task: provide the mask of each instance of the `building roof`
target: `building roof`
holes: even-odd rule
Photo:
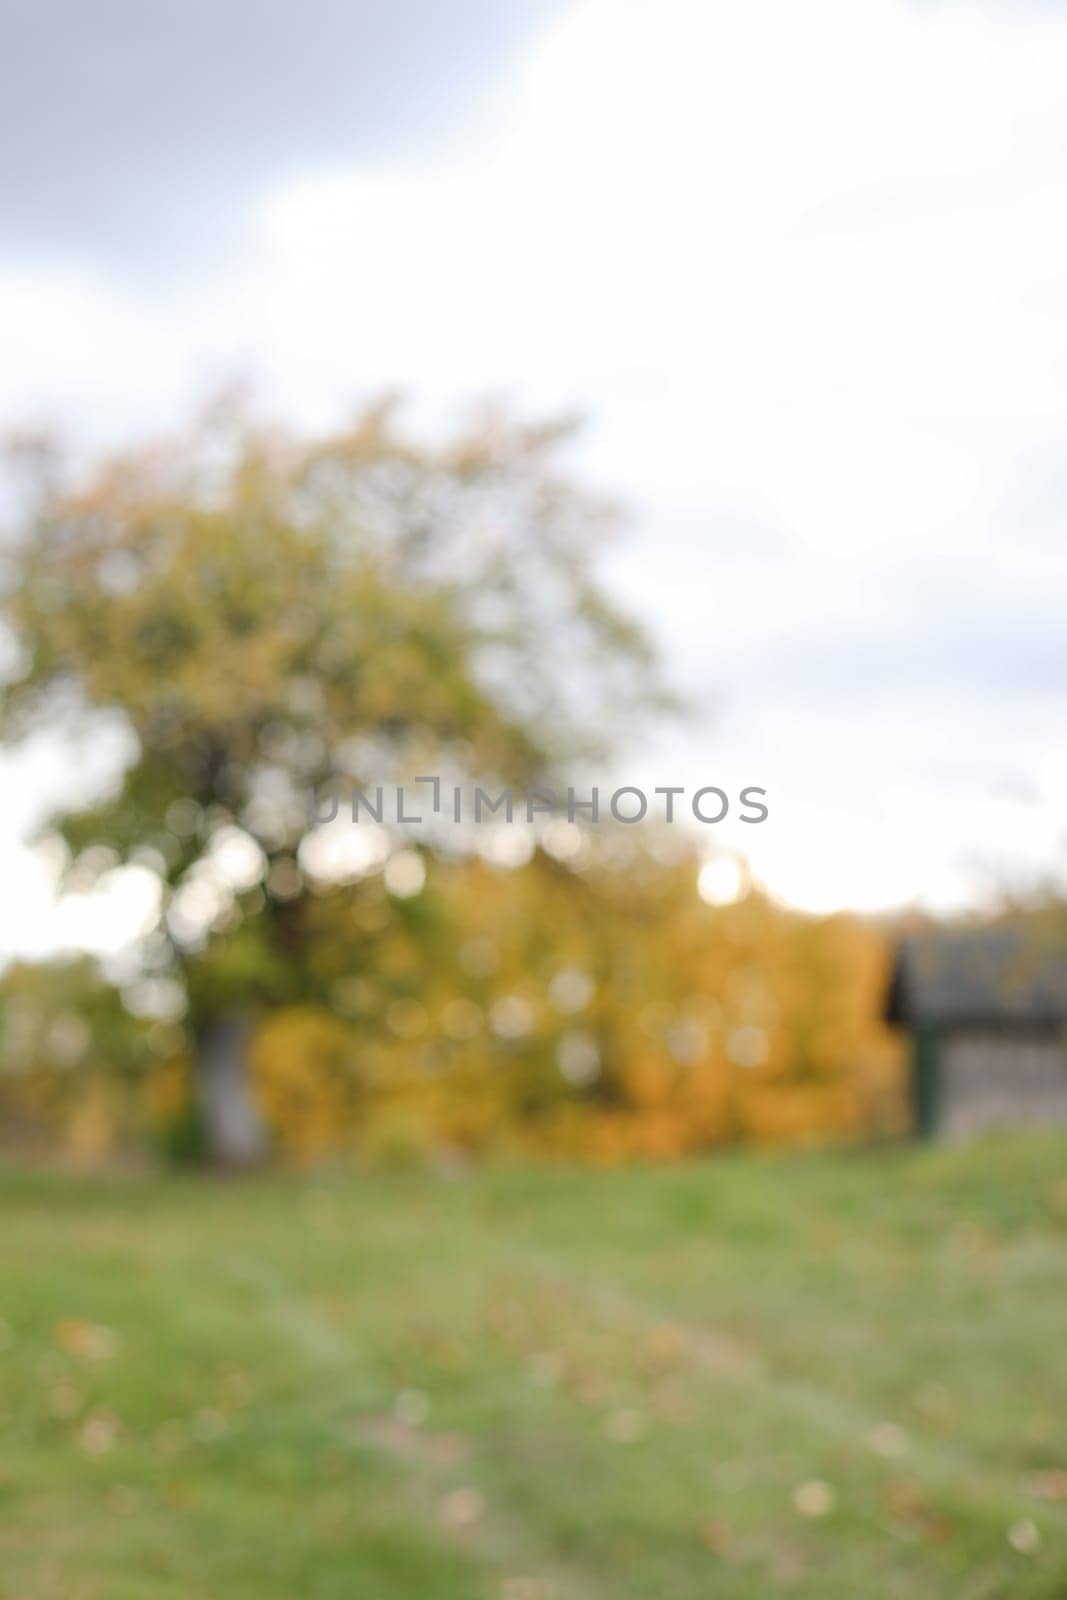
[[[1067,939],[1062,932],[1056,937],[1030,927],[1015,925],[966,931],[932,932],[904,938],[898,946],[887,993],[885,1015],[889,1023],[908,1025],[927,1023],[944,1026],[1055,1026],[1067,1024]]]

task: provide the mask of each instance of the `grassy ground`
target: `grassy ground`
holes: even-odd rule
[[[627,1600],[766,1598],[1067,1596],[1067,1139],[1042,1136],[969,1148],[810,1158],[728,1158],[700,1165],[624,1172],[498,1172],[452,1180],[427,1174],[285,1176],[240,1182],[132,1178],[97,1181],[11,1170],[1,1176],[0,1595],[21,1600]]]

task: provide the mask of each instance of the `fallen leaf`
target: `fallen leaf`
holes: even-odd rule
[[[806,1518],[812,1519],[824,1517],[834,1509],[836,1498],[833,1488],[823,1480],[813,1479],[799,1485],[793,1490],[792,1501],[793,1505],[798,1514]]]
[[[470,1487],[462,1487],[451,1491],[442,1498],[439,1507],[439,1518],[444,1527],[461,1528],[469,1526],[480,1519],[485,1511],[485,1498],[478,1489]]]

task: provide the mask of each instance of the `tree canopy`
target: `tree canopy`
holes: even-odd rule
[[[317,999],[313,906],[299,852],[307,827],[307,794],[343,769],[360,784],[440,768],[527,788],[552,781],[579,752],[588,760],[625,717],[659,699],[651,651],[639,628],[615,607],[596,578],[596,555],[616,520],[610,507],[576,487],[559,466],[567,428],[525,425],[495,415],[433,444],[412,441],[391,406],[381,404],[330,437],[309,440],[255,422],[239,409],[216,407],[181,437],[140,447],[75,474],[56,471],[53,458],[38,451],[25,513],[6,539],[2,614],[15,662],[0,698],[0,733],[11,742],[44,730],[84,727],[101,712],[121,719],[131,754],[118,782],[87,806],[59,806],[47,825],[63,837],[80,884],[120,863],[145,866],[159,878],[159,923],[143,946],[144,967],[181,986],[195,1031],[242,1010]]]

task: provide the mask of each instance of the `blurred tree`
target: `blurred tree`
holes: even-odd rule
[[[310,443],[253,424],[239,407],[216,406],[183,438],[111,459],[74,483],[49,449],[35,449],[32,491],[6,545],[2,612],[16,659],[0,701],[0,733],[7,740],[90,725],[99,712],[120,716],[133,753],[114,789],[88,808],[60,807],[50,821],[69,847],[72,878],[84,886],[119,864],[137,863],[159,878],[159,921],[140,951],[147,1006],[159,1015],[182,1008],[198,1059],[199,1097],[210,1154],[224,1162],[251,1161],[263,1151],[263,1131],[247,1084],[246,1049],[250,1020],[273,1008],[323,1003],[323,962],[316,954],[316,906],[298,855],[307,830],[306,794],[346,769],[358,785],[443,769],[525,789],[552,782],[578,750],[587,757],[624,716],[656,698],[645,639],[611,604],[594,578],[595,551],[614,521],[610,509],[573,487],[555,466],[565,427],[523,427],[496,416],[436,446],[417,446],[401,432],[391,406],[372,408],[344,433]]]
[[[181,1045],[173,1030],[127,1012],[117,989],[104,978],[93,960],[84,957],[37,963],[15,963],[0,976],[0,1119],[6,1143],[23,1147],[54,1143],[58,1131],[69,1149],[86,1154],[108,1151],[134,1131],[130,1111],[138,1096],[128,1092],[145,1081],[146,1068],[154,1066]]]
[[[552,1152],[592,1159],[670,1158],[738,1142],[795,1143],[897,1133],[907,1125],[900,1048],[880,1020],[888,967],[888,943],[881,929],[853,916],[809,917],[780,906],[754,888],[729,905],[709,906],[695,893],[700,860],[696,842],[678,831],[604,829],[546,834],[546,844],[565,846],[566,860],[540,848],[520,868],[502,869],[477,856],[430,860],[424,890],[406,899],[391,895],[380,871],[315,897],[316,953],[330,1014],[295,1006],[277,1014],[255,1040],[255,1070],[282,1150],[297,1157],[358,1142],[369,1151]]]

